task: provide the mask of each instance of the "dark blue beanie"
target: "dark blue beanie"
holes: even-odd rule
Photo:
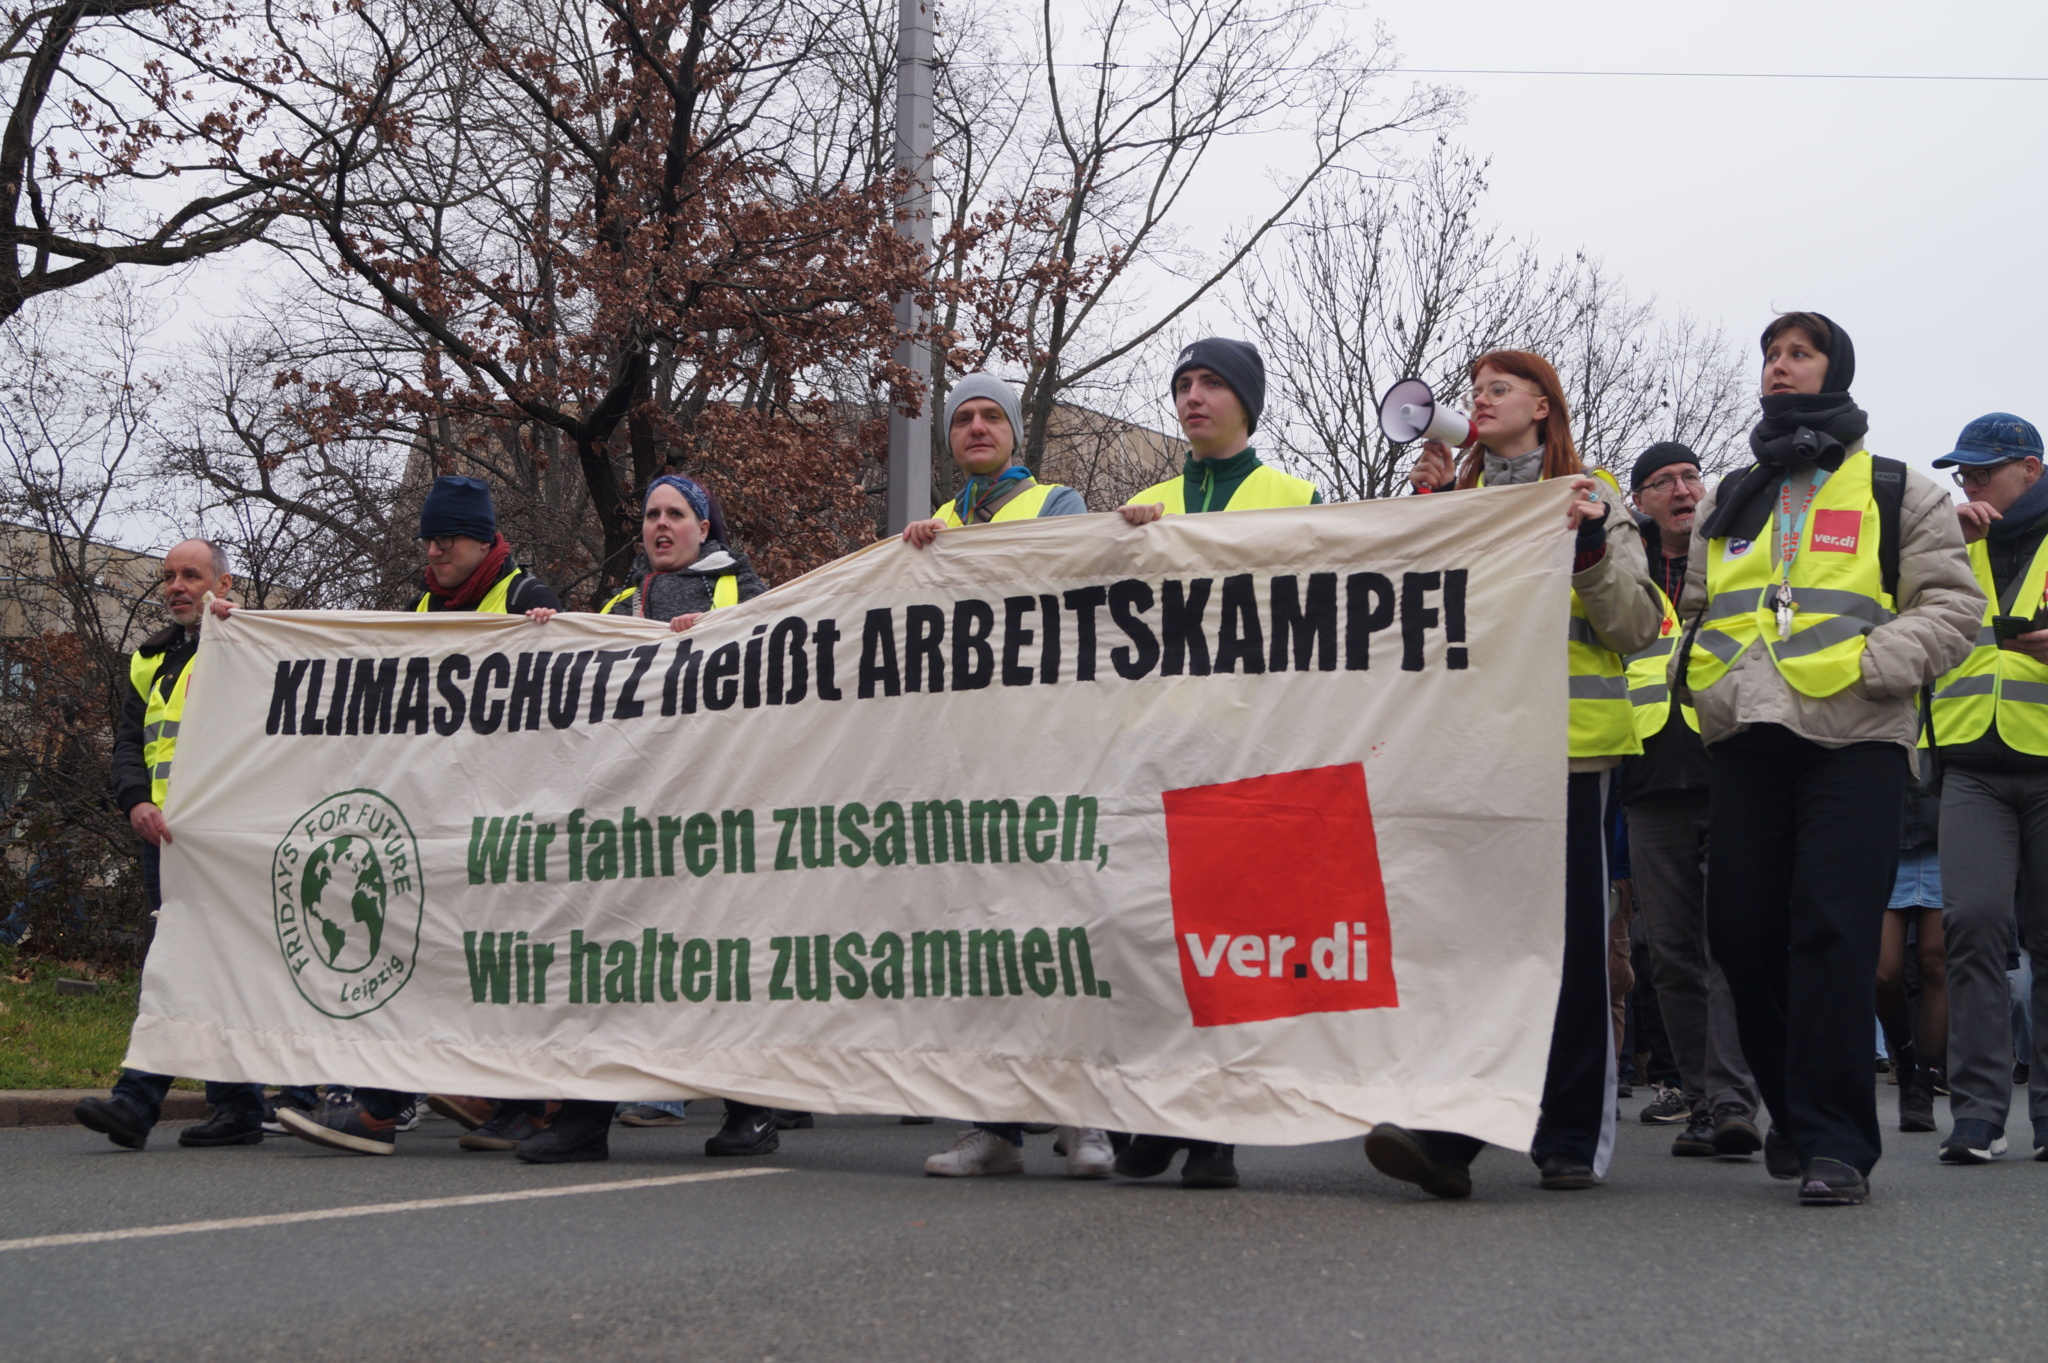
[[[1259,350],[1246,342],[1214,336],[1193,342],[1180,352],[1169,385],[1169,396],[1173,396],[1180,374],[1197,367],[1210,369],[1221,377],[1237,396],[1248,416],[1248,434],[1256,432],[1263,407],[1266,375]]]
[[[422,507],[418,537],[424,539],[460,535],[491,543],[497,536],[494,511],[488,485],[478,478],[451,475],[437,478]]]

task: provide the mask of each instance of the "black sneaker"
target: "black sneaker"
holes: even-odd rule
[[[1472,1187],[1469,1161],[1441,1152],[1427,1131],[1412,1131],[1390,1123],[1380,1123],[1364,1138],[1364,1152],[1373,1168],[1387,1177],[1413,1184],[1429,1195],[1448,1200],[1470,1197]]]
[[[235,1113],[219,1107],[213,1109],[206,1120],[179,1131],[178,1142],[182,1147],[204,1148],[240,1145],[260,1144],[265,1135],[262,1119],[254,1114]]]
[[[1691,1108],[1681,1089],[1675,1086],[1660,1083],[1657,1087],[1655,1099],[1641,1111],[1640,1121],[1645,1124],[1675,1124],[1688,1122],[1691,1116]]]
[[[502,1104],[489,1120],[458,1138],[457,1145],[464,1150],[501,1152],[515,1150],[518,1146],[547,1129],[547,1121],[527,1111]]]
[[[559,1115],[550,1126],[516,1145],[514,1152],[517,1159],[526,1163],[551,1164],[604,1161],[609,1159],[608,1136],[612,1116],[608,1110],[600,1117],[580,1113]]]
[[[1800,1175],[1798,1199],[1801,1205],[1814,1206],[1860,1205],[1869,1198],[1869,1185],[1865,1176],[1852,1167],[1834,1159],[1818,1158],[1807,1164]]]
[[[1782,1136],[1773,1125],[1769,1129],[1762,1147],[1767,1172],[1773,1179],[1790,1180],[1799,1178],[1803,1167],[1789,1137]]]
[[[1756,1127],[1750,1113],[1737,1104],[1725,1103],[1715,1107],[1712,1115],[1713,1137],[1713,1154],[1723,1158],[1745,1158],[1758,1152],[1764,1144],[1762,1136]]]
[[[1909,1133],[1926,1133],[1935,1131],[1933,1074],[1930,1066],[1916,1064],[1902,1073],[1898,1097],[1898,1130]]]
[[[2048,1116],[2032,1118],[2034,1145],[2034,1160],[2041,1162],[2048,1162]]]
[[[1181,1173],[1181,1184],[1186,1189],[1221,1189],[1238,1187],[1240,1180],[1234,1165],[1234,1145],[1204,1142],[1190,1142]]]
[[[395,1131],[401,1133],[410,1132],[417,1129],[421,1122],[418,1099],[413,1100],[404,1107],[395,1118]]]
[[[1544,1190],[1559,1191],[1587,1190],[1597,1187],[1599,1182],[1591,1165],[1564,1155],[1550,1155],[1539,1162],[1540,1185]]]
[[[728,1111],[720,1130],[705,1142],[706,1156],[749,1156],[773,1153],[779,1148],[777,1115],[772,1109],[760,1108],[742,1113]]]
[[[2007,1153],[2008,1144],[2003,1128],[1981,1119],[1964,1119],[1954,1122],[1950,1136],[1941,1143],[1939,1158],[1942,1162],[1961,1165],[1985,1164]]]
[[[1703,1110],[1691,1114],[1690,1120],[1685,1128],[1675,1139],[1671,1148],[1671,1155],[1679,1157],[1712,1157],[1716,1152],[1714,1137],[1715,1129],[1712,1117]]]
[[[374,1155],[395,1154],[395,1121],[374,1118],[355,1103],[325,1102],[316,1113],[308,1114],[292,1108],[280,1108],[277,1115],[292,1134],[312,1143],[335,1149]]]
[[[1171,1163],[1175,1153],[1191,1143],[1175,1138],[1137,1134],[1115,1160],[1114,1172],[1120,1176],[1138,1179],[1151,1178],[1165,1172]]]
[[[73,1107],[74,1119],[89,1129],[107,1136],[111,1142],[124,1148],[138,1150],[145,1148],[151,1125],[144,1113],[127,1100],[119,1097],[100,1098],[94,1097],[82,1100]]]
[[[266,1099],[264,1119],[260,1128],[267,1135],[287,1135],[292,1134],[276,1116],[281,1108],[290,1108],[307,1114],[314,1110],[280,1097],[273,1099]]]
[[[813,1113],[806,1111],[784,1110],[774,1110],[777,1130],[812,1129],[815,1125]]]

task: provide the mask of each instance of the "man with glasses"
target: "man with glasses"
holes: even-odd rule
[[[531,615],[544,620],[562,608],[556,592],[515,563],[509,543],[498,530],[488,484],[473,477],[443,476],[435,480],[422,508],[418,534],[427,558],[422,593],[413,608],[419,612],[464,611]],[[329,1102],[313,1113],[280,1108],[276,1117],[291,1133],[313,1143],[357,1153],[392,1155],[403,1115],[415,1102],[414,1094],[358,1087],[347,1102]],[[459,1144],[467,1150],[508,1151],[545,1128],[545,1103],[539,1100],[500,1100],[492,1117],[460,1137]],[[436,1110],[469,1108],[471,1100],[435,1098]]]
[[[1754,1118],[1760,1098],[1741,1052],[1727,982],[1708,951],[1705,905],[1705,875],[1711,765],[1692,706],[1672,703],[1666,677],[1668,657],[1681,633],[1675,604],[1682,592],[1695,510],[1704,492],[1696,454],[1682,443],[1667,440],[1647,448],[1632,467],[1631,496],[1643,525],[1650,576],[1657,588],[1664,619],[1657,643],[1626,660],[1631,701],[1643,752],[1622,764],[1619,794],[1625,808],[1636,907],[1648,947],[1651,979],[1682,1083],[1680,1093],[1663,1092],[1640,1114],[1643,1123],[1687,1123],[1671,1147],[1673,1156],[1746,1156],[1762,1148]]]
[[[1962,665],[1935,682],[1931,731],[1943,768],[1939,841],[1949,993],[1948,1075],[1953,1125],[1939,1158],[1952,1164],[1973,1165],[1998,1157],[2007,1147],[2005,1128],[2012,1097],[2008,990],[2005,967],[2016,924],[2034,964],[2034,1016],[2048,1018],[2048,479],[2043,478],[2043,443],[2034,426],[2010,413],[1990,413],[1969,423],[1952,452],[1934,461],[1935,468],[1951,467],[1968,500],[1957,509],[1973,573],[1988,602],[1976,646]],[[2036,1032],[2029,1073],[2033,1158],[2048,1162],[2048,1028]]]

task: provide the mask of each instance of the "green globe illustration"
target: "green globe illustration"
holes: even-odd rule
[[[300,902],[313,929],[312,944],[327,966],[340,971],[357,971],[377,958],[386,912],[386,888],[382,866],[372,845],[359,835],[343,834],[321,845],[307,860],[300,882]]]

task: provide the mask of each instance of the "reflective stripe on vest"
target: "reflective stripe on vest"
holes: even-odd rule
[[[1586,758],[1635,755],[1642,751],[1627,669],[1620,655],[1604,644],[1590,623],[1578,592],[1571,593],[1568,626],[1569,757]],[[1619,485],[1610,473],[1597,467],[1586,472],[1619,495]],[[1477,486],[1485,486],[1482,473]]]
[[[139,652],[131,656],[130,678],[138,693],[145,700],[143,761],[151,782],[151,802],[161,807],[165,805],[179,731],[196,659],[189,660],[171,687],[171,696],[165,697],[156,683],[165,656],[163,652],[148,657]]]
[[[520,570],[515,568],[513,572],[498,581],[472,609],[478,613],[509,613],[508,606],[509,591],[513,582],[520,574]],[[429,611],[432,598],[431,593],[423,593],[414,609],[418,612],[424,613]]]
[[[1206,510],[1259,509],[1306,506],[1313,503],[1317,491],[1313,483],[1261,464],[1240,482],[1225,505]],[[1129,499],[1132,504],[1164,502],[1166,514],[1185,514],[1188,510],[1185,498],[1185,478],[1184,474],[1149,488]]]
[[[1679,636],[1676,607],[1661,588],[1652,583],[1663,613],[1659,638],[1647,648],[1626,658],[1626,671],[1637,736],[1645,742],[1663,730],[1669,718],[1671,702],[1667,674],[1668,660]],[[1680,711],[1686,723],[1697,733],[1699,727],[1697,714],[1691,705],[1681,704]]]
[[[1733,552],[1730,539],[1720,538],[1708,542],[1707,609],[1687,662],[1687,684],[1696,693],[1713,686],[1749,647],[1761,640],[1786,683],[1804,695],[1821,698],[1838,693],[1861,676],[1860,661],[1869,631],[1894,618],[1894,603],[1883,591],[1878,510],[1872,491],[1870,453],[1862,451],[1849,455],[1813,498],[1788,579],[1785,564],[1772,564],[1771,539],[1761,537]],[[1768,590],[1779,581],[1789,581],[1794,610],[1789,638],[1779,640],[1775,609],[1767,602]],[[1777,534],[1774,522],[1762,534]]]
[[[1568,630],[1569,757],[1584,758],[1633,755],[1642,751],[1631,704],[1630,682],[1621,656],[1602,643],[1592,626],[1578,593],[1571,594]]]
[[[1968,546],[1972,570],[1986,597],[1984,620],[1974,648],[1961,665],[1938,680],[1933,691],[1933,726],[1935,740],[1944,747],[1971,742],[1983,736],[1995,722],[1999,736],[2015,750],[2035,756],[2048,756],[2048,667],[2018,652],[2000,648],[1990,622],[1996,614],[2032,615],[2039,609],[2048,584],[2048,539],[2043,542],[2019,583],[2010,613],[2001,611],[1990,568],[1987,541],[1980,540]]]
[[[993,523],[1036,518],[1053,492],[1062,489],[1062,484],[1034,483],[1010,496],[995,512],[988,523]],[[957,513],[957,498],[948,501],[934,511],[933,516],[949,527],[959,527],[963,525]]]
[[[739,604],[739,582],[736,574],[726,573],[718,576],[714,582],[710,609],[719,609]],[[632,599],[639,592],[639,587],[627,587],[606,601],[600,609],[600,614],[610,614],[614,606]]]

